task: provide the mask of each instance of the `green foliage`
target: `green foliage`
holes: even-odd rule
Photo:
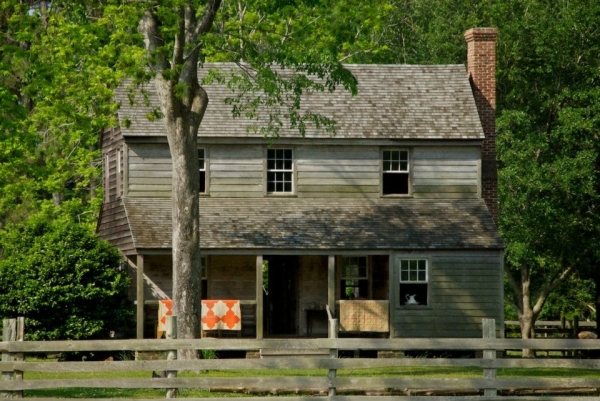
[[[86,226],[78,223],[75,213],[82,210],[77,207],[67,213],[51,207],[30,217],[25,223],[9,227],[1,235],[2,256],[0,266],[0,317],[7,318],[26,316],[27,340],[42,340],[108,338],[109,330],[122,331],[132,319],[132,309],[127,300],[128,277],[120,268],[121,258],[116,250],[100,239]]]

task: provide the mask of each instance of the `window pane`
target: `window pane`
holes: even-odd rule
[[[409,280],[412,281],[417,281],[417,272],[413,270],[411,270],[409,276]]]
[[[408,174],[402,173],[383,173],[383,186],[382,191],[384,195],[393,194],[409,194],[408,178]]]
[[[401,271],[401,273],[400,280],[403,281],[408,281],[408,271],[406,270],[405,270]]]
[[[206,172],[204,171],[200,171],[200,175],[199,190],[200,193],[205,193],[206,191]]]
[[[292,175],[293,169],[293,153],[291,149],[267,149],[267,192],[293,192],[293,179]]]
[[[426,281],[426,272],[424,271],[419,271],[418,274],[418,280],[421,281]]]

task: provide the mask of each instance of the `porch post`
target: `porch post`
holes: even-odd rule
[[[137,294],[136,299],[137,303],[136,314],[136,335],[138,339],[143,339],[144,329],[144,256],[138,253],[137,258],[137,267],[136,284]]]
[[[335,295],[335,255],[329,255],[328,258],[328,305],[331,312],[334,317],[336,312]]]
[[[394,259],[393,253],[390,253],[388,260],[388,271],[389,291],[388,295],[389,301],[389,328],[390,338],[396,338],[395,327],[395,314],[391,311],[395,310],[395,297],[400,295],[396,295],[396,290],[397,286],[396,284],[397,280],[395,272]]]
[[[260,340],[263,339],[263,275],[262,271],[263,261],[263,255],[258,255],[256,259],[256,309],[255,313],[256,317],[256,338]]]

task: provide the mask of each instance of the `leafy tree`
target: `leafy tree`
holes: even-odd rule
[[[40,200],[52,199],[56,203],[75,198],[91,201],[91,208],[96,211],[100,200],[95,198],[99,181],[99,135],[103,128],[115,124],[114,113],[116,109],[111,88],[118,84],[118,75],[113,67],[115,56],[107,45],[110,34],[94,19],[94,2],[88,2],[89,6],[83,6],[77,2],[5,0],[0,6],[0,90],[4,113],[1,122],[0,143],[4,171],[0,196],[0,222],[17,222],[26,218]]]
[[[599,84],[600,74],[597,55],[600,50],[600,33],[596,28],[600,10],[599,3],[587,0],[549,2],[541,0],[510,1],[436,0],[431,1],[401,0],[392,18],[390,34],[382,40],[390,51],[380,54],[380,61],[418,63],[454,63],[465,60],[464,31],[474,26],[495,26],[499,28],[497,51],[497,146],[499,165],[500,230],[507,245],[505,269],[508,282],[505,299],[518,314],[523,338],[529,338],[534,323],[555,291],[575,272],[580,276],[596,270],[600,227],[597,210],[599,191]]]
[[[106,9],[105,20],[114,24],[125,40],[119,54],[139,54],[139,43],[132,31],[137,25],[143,40],[145,55],[140,64],[138,59],[121,60],[133,76],[142,81],[152,78],[160,100],[160,114],[164,120],[173,163],[173,288],[174,312],[178,317],[178,337],[195,339],[199,334],[199,241],[197,136],[209,99],[197,76],[204,60],[227,60],[236,62],[240,68],[235,71],[212,72],[207,79],[219,79],[243,95],[231,97],[233,114],[256,117],[259,108],[268,111],[267,125],[256,129],[265,136],[274,138],[285,123],[303,133],[311,125],[333,131],[334,122],[317,114],[304,111],[299,107],[303,92],[331,90],[340,85],[355,92],[356,88],[352,75],[340,64],[336,47],[330,43],[314,42],[313,28],[328,33],[323,22],[329,2],[309,1],[294,1],[222,2],[218,0],[172,0],[157,2],[114,2]],[[365,45],[356,40],[350,47],[360,49]]]
[[[107,338],[110,331],[122,331],[133,318],[131,306],[127,300],[128,277],[121,269],[121,258],[117,251],[107,243],[98,239],[89,226],[79,223],[74,215],[82,211],[81,205],[67,203],[61,212],[48,205],[44,211],[32,216],[23,224],[11,226],[2,232],[0,239],[2,254],[0,261],[0,316],[7,318],[26,316],[27,340],[54,340],[100,338]]]

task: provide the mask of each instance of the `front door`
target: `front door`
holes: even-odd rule
[[[265,304],[266,309],[265,332],[268,335],[298,335],[298,256],[266,256],[267,265],[268,293]]]

